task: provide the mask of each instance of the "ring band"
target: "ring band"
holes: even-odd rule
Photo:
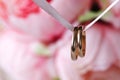
[[[86,35],[85,30],[84,32],[82,26],[79,27],[75,27],[74,29],[72,42],[71,51],[71,56],[72,60],[77,60],[79,54],[80,57],[84,57],[85,56],[86,46]]]

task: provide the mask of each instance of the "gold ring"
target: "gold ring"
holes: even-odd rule
[[[85,30],[84,32],[82,26],[79,27],[75,27],[74,29],[72,42],[71,51],[71,56],[72,60],[77,60],[79,54],[80,57],[84,57],[85,56],[86,46],[86,37]]]

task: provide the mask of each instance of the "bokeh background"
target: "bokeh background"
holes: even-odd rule
[[[72,32],[66,28],[51,16],[33,2],[33,0],[0,0],[0,80],[120,80],[120,43],[120,1],[104,16],[97,22],[88,30],[86,32],[86,54],[84,58],[78,58],[78,60],[74,61],[71,58],[71,48]],[[114,0],[47,0],[51,6],[52,6],[68,21],[73,25],[80,24],[84,25],[84,26],[88,24],[105,10]]]

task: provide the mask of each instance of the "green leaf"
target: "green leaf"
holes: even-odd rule
[[[47,46],[43,45],[44,44],[39,44],[36,48],[36,50],[35,50],[38,55],[43,56],[51,56],[50,51]]]
[[[55,77],[55,78],[52,79],[54,80],[60,80],[59,77]]]
[[[102,12],[103,11],[96,12],[88,11],[90,12],[86,12],[84,15],[80,16],[78,20],[81,22],[85,22],[93,19],[100,15]]]
[[[107,0],[101,0],[101,2],[105,4],[106,2],[107,4]]]

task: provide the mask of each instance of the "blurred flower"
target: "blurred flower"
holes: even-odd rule
[[[70,56],[71,38],[72,32],[71,32],[66,29],[57,21],[34,3],[30,0],[1,0],[0,3],[0,17],[2,21],[3,23],[4,21],[4,28],[0,34],[0,76],[4,75],[9,78],[7,79],[0,77],[1,79],[10,80],[60,80],[101,80],[99,79],[106,80],[119,80],[119,75],[120,71],[119,67],[120,63],[119,47],[120,43],[120,39],[119,37],[120,31],[118,28],[120,27],[119,22],[119,7],[118,9],[119,4],[118,4],[111,10],[110,15],[107,15],[95,24],[92,28],[87,31],[87,50],[86,55],[84,58],[80,58],[76,61],[72,61]],[[103,0],[95,2],[100,6],[95,6],[94,2],[91,0],[48,0],[53,7],[68,21],[73,24],[77,21],[78,22],[85,24],[89,23],[89,22],[99,14],[97,11],[100,11],[108,7],[103,5]],[[85,18],[87,17],[82,14],[86,13],[86,14],[90,15],[89,11],[93,11],[94,12],[91,18]],[[110,0],[106,3],[110,4],[112,0],[110,2]],[[111,18],[111,14],[112,16],[112,20]],[[80,17],[83,16],[83,18]],[[117,16],[115,15],[118,14]]]

